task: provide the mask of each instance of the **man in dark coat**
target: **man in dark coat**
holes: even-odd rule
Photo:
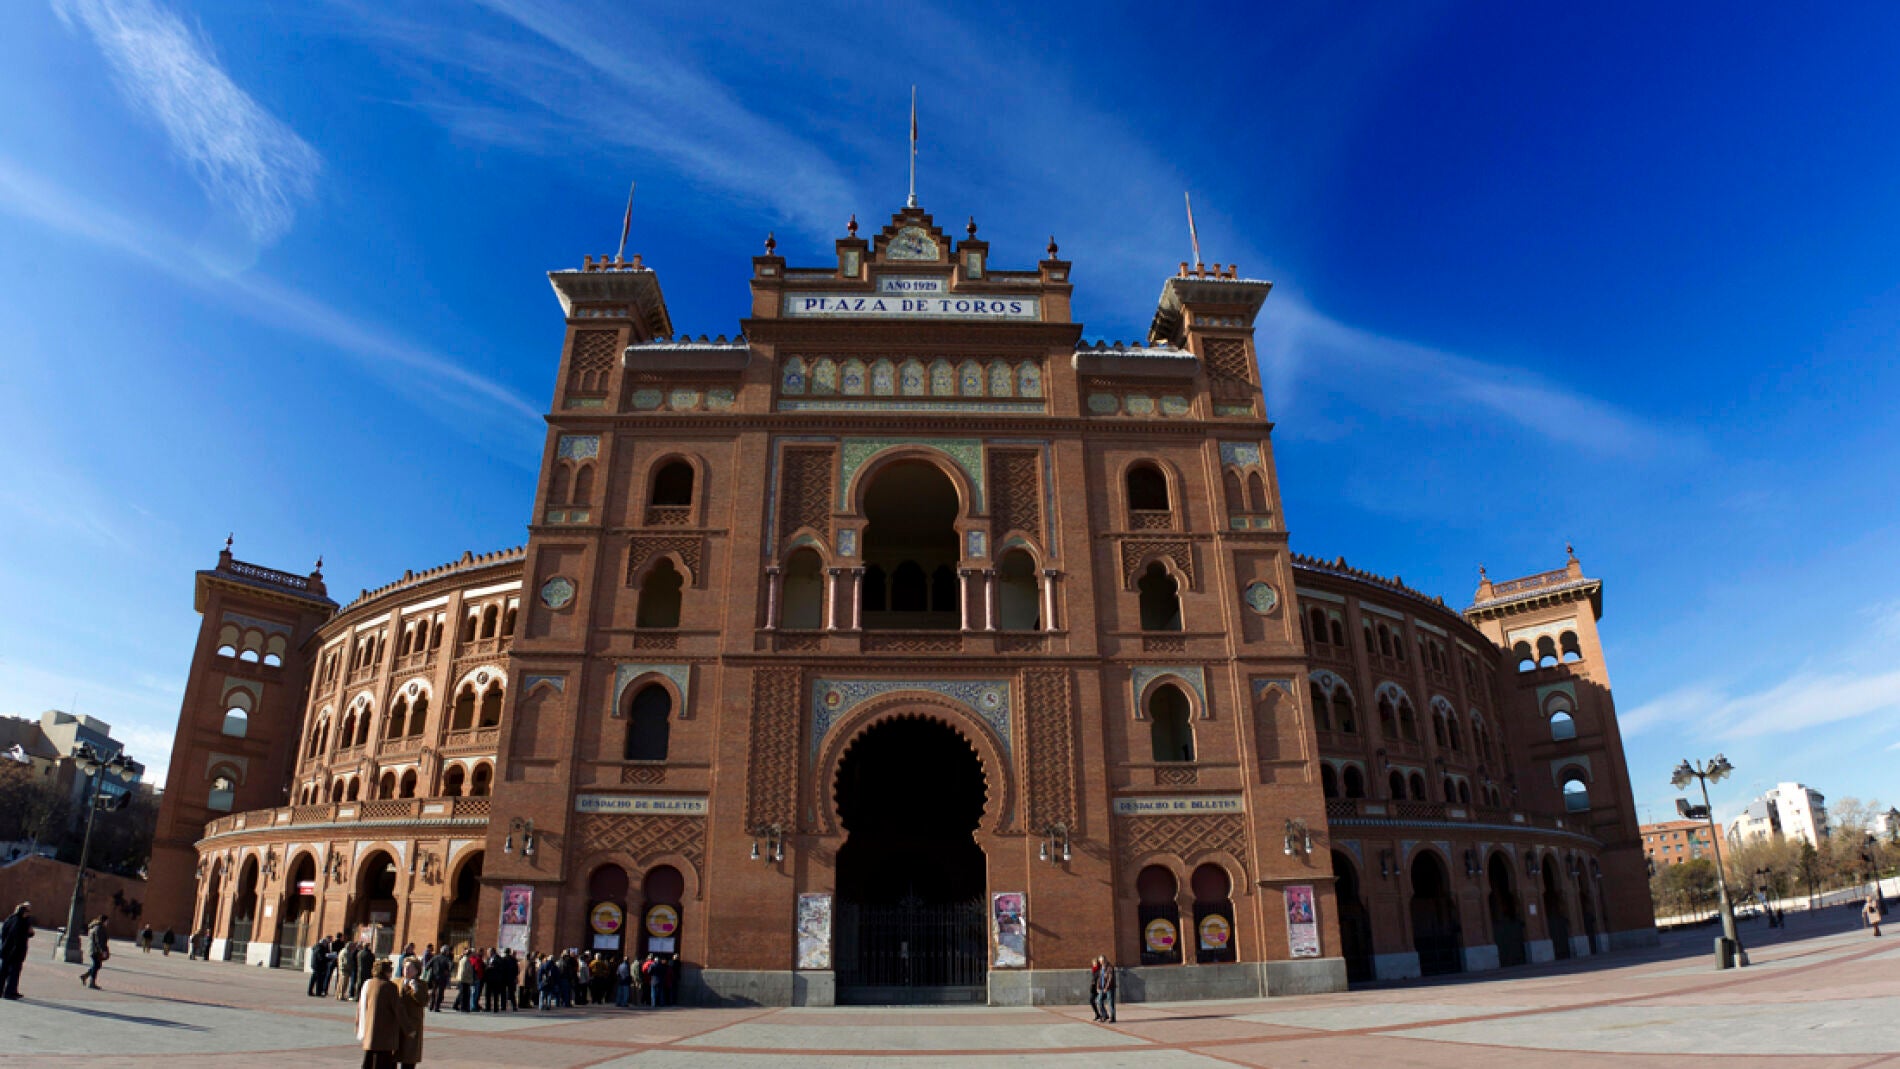
[[[97,978],[105,961],[110,957],[108,936],[106,930],[108,917],[102,913],[90,926],[87,933],[87,953],[91,962],[90,968],[82,973],[80,977],[82,984],[98,990]]]
[[[352,998],[351,988],[355,986],[357,961],[354,945],[338,938],[339,945],[336,951],[336,966],[338,973],[339,1000],[347,1001]]]
[[[29,941],[34,935],[29,903],[22,902],[0,925],[0,998],[15,1000],[22,998],[18,990],[20,976],[27,953]]]
[[[369,943],[359,943],[355,949],[357,963],[355,987],[351,991],[352,1000],[359,997],[362,985],[370,979],[372,970],[378,955]]]
[[[444,946],[435,950],[428,960],[426,968],[426,978],[431,992],[429,1006],[430,1012],[441,1012],[442,1006],[454,964],[453,960],[448,948]]]
[[[326,993],[329,979],[330,959],[330,944],[327,936],[321,936],[310,948],[308,954],[310,978],[307,988],[307,996],[320,997]]]

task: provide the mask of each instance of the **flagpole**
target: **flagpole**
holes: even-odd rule
[[[1192,212],[1191,195],[1184,190],[1184,200],[1186,205],[1187,217],[1190,233],[1194,261],[1197,266],[1201,263],[1201,254],[1198,241],[1198,236]]]
[[[631,210],[636,183],[630,181],[629,194],[625,214],[623,218],[623,229],[615,259],[617,263],[624,260],[624,250],[630,232],[631,218]]]
[[[917,127],[916,86],[913,85],[910,138],[910,176],[907,206],[913,208],[917,205],[915,186],[918,132]]]

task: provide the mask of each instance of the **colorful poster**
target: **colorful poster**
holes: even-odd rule
[[[620,932],[624,919],[624,912],[621,906],[613,902],[600,902],[594,906],[590,914],[590,924],[594,933],[603,936],[613,936]]]
[[[533,889],[531,885],[507,885],[502,888],[502,905],[500,930],[498,944],[501,948],[512,949],[518,954],[527,954],[532,909]]]
[[[646,930],[651,937],[666,938],[673,936],[679,925],[679,914],[676,907],[666,904],[657,904],[648,908],[645,922]]]
[[[993,966],[1000,968],[1018,968],[1026,966],[1026,938],[1025,895],[1019,891],[993,894],[993,925],[996,948]]]
[[[1199,925],[1199,948],[1204,951],[1221,951],[1227,949],[1232,937],[1232,926],[1227,918],[1217,913],[1209,913],[1202,918]]]
[[[1173,952],[1179,939],[1175,922],[1165,918],[1155,918],[1148,923],[1144,930],[1144,942],[1150,952],[1157,955],[1166,955]]]
[[[1316,915],[1313,889],[1311,885],[1292,885],[1285,888],[1284,893],[1287,917],[1290,953],[1295,958],[1320,956],[1321,952]]]
[[[831,968],[832,896],[824,893],[800,894],[797,901],[796,924],[797,953],[796,968],[803,970],[826,970]]]

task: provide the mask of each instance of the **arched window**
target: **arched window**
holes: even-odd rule
[[[482,696],[480,703],[480,711],[479,726],[484,728],[497,726],[501,723],[504,693],[504,687],[500,682],[496,682]]]
[[[1136,513],[1166,513],[1171,509],[1166,478],[1159,469],[1151,464],[1142,463],[1131,466],[1125,476],[1125,486],[1127,497],[1127,506],[1131,513],[1129,527],[1136,529],[1141,529],[1141,523],[1131,514]]]
[[[1537,640],[1537,663],[1539,667],[1549,667],[1559,663],[1555,642],[1546,634]]]
[[[451,765],[443,772],[441,793],[445,796],[456,797],[461,796],[466,778],[466,771],[462,765]]]
[[[1321,643],[1328,643],[1328,634],[1325,615],[1319,607],[1311,607],[1308,612],[1309,632],[1313,641]]]
[[[1587,784],[1582,773],[1573,768],[1564,771],[1562,781],[1562,788],[1565,810],[1572,813],[1588,811],[1590,807]]]
[[[1332,644],[1343,649],[1346,644],[1343,624],[1338,618],[1332,618],[1329,622]]]
[[[391,705],[390,712],[385,725],[385,739],[399,738],[405,735],[406,718],[408,707],[406,699],[399,696]]]
[[[684,459],[667,462],[654,476],[650,504],[657,506],[690,506],[693,500],[694,486],[694,469]]]
[[[1331,731],[1330,705],[1328,697],[1317,681],[1310,682],[1310,691],[1316,730],[1321,731]]]
[[[1358,766],[1349,764],[1342,769],[1342,787],[1345,798],[1356,799],[1364,798],[1366,794],[1363,774]]]
[[[384,799],[394,798],[398,779],[393,771],[384,771],[378,782],[377,797]]]
[[[862,494],[862,507],[866,522],[862,536],[862,558],[868,571],[875,564],[888,578],[886,608],[867,608],[860,625],[869,630],[908,629],[955,629],[962,623],[961,590],[956,570],[966,544],[956,525],[963,509],[960,491],[943,467],[924,459],[900,459],[876,468]]]
[[[1414,711],[1408,699],[1401,697],[1398,702],[1398,714],[1400,734],[1406,741],[1417,742],[1419,738]]]
[[[1222,867],[1213,863],[1204,863],[1195,869],[1189,882],[1195,896],[1194,909],[1197,961],[1202,963],[1229,962],[1236,960],[1232,903],[1230,899],[1232,880]]]
[[[1462,751],[1462,737],[1458,719],[1455,712],[1445,713],[1446,725],[1450,748],[1454,751]]]
[[[1412,800],[1419,801],[1426,801],[1426,789],[1424,777],[1421,773],[1415,771],[1410,774],[1409,784]]]
[[[228,771],[220,770],[213,775],[208,793],[207,806],[210,810],[217,812],[229,812],[233,808],[235,791],[237,784],[234,776]]]
[[[1379,653],[1384,656],[1392,656],[1391,634],[1386,625],[1382,622],[1376,625]]]
[[[500,615],[498,605],[489,605],[482,611],[482,622],[480,636],[484,640],[496,637],[498,633]]]
[[[820,556],[811,548],[800,548],[789,556],[781,578],[781,627],[791,630],[815,630],[823,627],[824,585]]]
[[[1267,511],[1267,498],[1263,477],[1257,472],[1251,472],[1247,479],[1251,511],[1258,513],[1263,513]]]
[[[1537,666],[1530,643],[1523,641],[1518,641],[1512,648],[1513,654],[1517,659],[1519,672],[1526,672],[1534,670]]]
[[[504,612],[502,626],[502,637],[510,637],[514,634],[518,613],[518,603],[510,603]]]
[[[1461,779],[1456,781],[1458,800],[1461,804],[1468,805],[1472,802],[1471,794],[1468,782]]]
[[[1001,559],[997,577],[997,620],[999,628],[1006,631],[1035,631],[1041,629],[1040,596],[1033,558],[1025,550],[1015,549],[1005,553]]]
[[[492,784],[492,767],[486,763],[480,763],[475,766],[470,782],[470,797],[485,797],[489,795]]]
[[[1398,739],[1398,731],[1396,719],[1396,711],[1390,697],[1386,695],[1379,695],[1377,704],[1381,735],[1387,739]]]
[[[1138,582],[1140,622],[1143,631],[1179,631],[1183,629],[1177,581],[1157,562],[1151,562]]]
[[[1559,710],[1552,715],[1549,722],[1553,741],[1564,741],[1576,738],[1577,732],[1574,720],[1568,712]]]
[[[1576,662],[1582,659],[1579,639],[1574,631],[1566,631],[1561,634],[1560,639],[1561,660],[1566,663]]]
[[[1406,787],[1403,774],[1399,770],[1394,770],[1389,773],[1388,783],[1389,797],[1394,800],[1404,800],[1406,796]]]
[[[636,628],[677,628],[680,624],[683,581],[683,577],[669,558],[661,558],[647,573],[639,588]]]
[[[474,642],[477,637],[477,632],[479,625],[479,615],[477,611],[472,610],[466,615],[463,625],[462,642],[467,643]]]
[[[1354,702],[1351,695],[1344,686],[1337,686],[1332,695],[1333,719],[1338,731],[1348,734],[1356,734],[1357,730]]]
[[[1183,959],[1179,931],[1178,882],[1172,872],[1163,866],[1150,865],[1141,870],[1137,877],[1136,886],[1139,901],[1138,924],[1142,933],[1140,962],[1144,965],[1177,964]]]
[[[1225,469],[1223,476],[1223,487],[1227,511],[1235,515],[1249,512],[1240,475],[1232,469]]]
[[[425,728],[429,703],[427,692],[419,694],[410,710],[407,734],[411,737],[421,735]]]
[[[661,761],[666,759],[668,754],[672,700],[670,692],[656,682],[643,687],[629,698],[627,709],[628,724],[624,756],[627,761]]]
[[[347,787],[344,800],[353,802],[359,800],[360,786],[360,779],[353,776],[348,781]]]
[[[1148,703],[1150,726],[1152,759],[1157,762],[1194,761],[1193,741],[1190,720],[1190,705],[1185,693],[1171,684],[1163,684],[1151,692]]]
[[[860,608],[862,613],[881,612],[886,611],[888,603],[888,578],[884,568],[875,564],[866,564],[860,587]]]
[[[1441,783],[1444,799],[1447,803],[1456,802],[1456,791],[1454,781],[1450,776],[1445,776]]]
[[[473,728],[477,698],[477,691],[473,683],[464,684],[458,693],[454,704],[451,723],[451,730],[459,731]]]
[[[234,705],[226,711],[223,721],[222,728],[222,735],[238,738],[245,738],[248,728],[248,715],[244,708]]]
[[[583,505],[591,502],[592,488],[594,477],[594,466],[590,464],[583,464],[576,470],[569,499],[570,504]]]
[[[1441,711],[1434,709],[1432,720],[1434,739],[1437,745],[1441,748],[1447,746],[1447,734],[1445,716]]]
[[[399,797],[406,799],[415,797],[418,779],[416,770],[412,768],[404,772],[400,782],[399,791]]]
[[[923,569],[915,560],[905,560],[897,565],[891,581],[890,600],[891,612],[929,612],[928,581]]]
[[[1321,763],[1321,781],[1323,797],[1328,798],[1335,798],[1339,796],[1338,779],[1334,767],[1327,763]]]

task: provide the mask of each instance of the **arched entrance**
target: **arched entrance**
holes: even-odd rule
[[[258,906],[258,864],[255,857],[245,859],[240,869],[236,896],[233,903],[228,940],[228,953],[231,960],[245,960],[253,933]]]
[[[1436,854],[1422,849],[1413,863],[1411,872],[1412,882],[1411,914],[1414,946],[1423,976],[1462,972],[1462,941],[1456,901],[1452,894],[1446,869]]]
[[[473,944],[481,878],[483,870],[484,852],[478,850],[469,855],[461,864],[454,878],[453,895],[444,910],[440,933],[440,945],[453,947]]]
[[[1332,867],[1335,877],[1336,906],[1340,926],[1342,955],[1346,960],[1348,982],[1374,980],[1373,943],[1369,915],[1360,895],[1357,871],[1345,855],[1335,849],[1332,853]]]
[[[356,892],[351,912],[352,938],[359,937],[364,926],[374,926],[373,947],[379,955],[388,953],[391,948],[398,905],[396,898],[398,871],[395,860],[388,852],[376,851],[364,857],[357,867]]]
[[[209,880],[201,911],[198,928],[208,936],[214,933],[223,889],[224,865],[221,861],[214,865]]]
[[[860,1003],[985,1002],[988,938],[984,904],[987,884],[985,856],[973,837],[983,814],[985,787],[982,766],[968,742],[949,726],[931,719],[899,718],[871,726],[853,743],[840,764],[835,789],[840,820],[848,836],[838,855],[838,999]]]
[[[1493,853],[1488,864],[1489,897],[1488,905],[1494,941],[1499,957],[1500,966],[1523,965],[1526,961],[1525,926],[1512,885],[1510,867],[1503,855]]]
[[[1580,868],[1575,880],[1580,915],[1589,947],[1587,953],[1596,954],[1597,946],[1598,923],[1593,901],[1588,889],[1585,875]]]
[[[1555,872],[1555,859],[1547,855],[1542,864],[1543,894],[1547,928],[1549,932],[1553,953],[1556,959],[1569,959],[1572,955],[1570,940],[1570,926],[1568,913]]]
[[[281,921],[278,931],[278,966],[302,968],[308,955],[308,947],[315,940],[316,872],[314,856],[303,852],[291,868],[285,884],[279,914]]]
[[[588,878],[588,908],[584,940],[579,945],[618,956],[627,952],[626,938],[629,876],[621,866],[609,863],[597,866]]]

